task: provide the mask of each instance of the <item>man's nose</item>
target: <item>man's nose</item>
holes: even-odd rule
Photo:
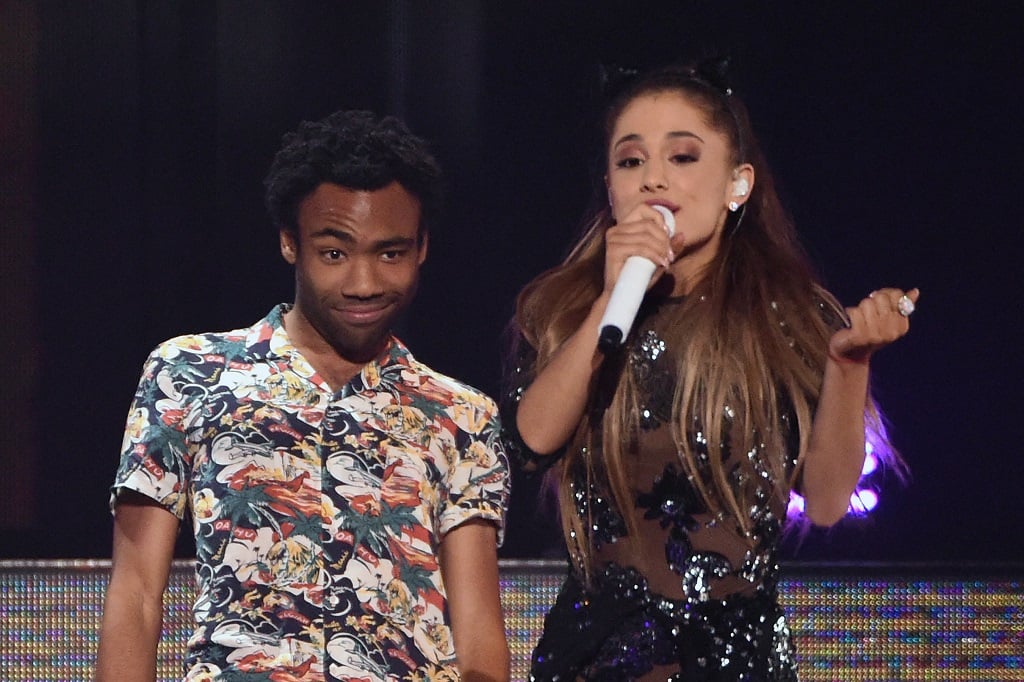
[[[350,297],[365,298],[374,296],[382,292],[382,287],[378,261],[373,257],[357,257],[351,258],[346,269],[346,276],[343,283],[343,294]]]

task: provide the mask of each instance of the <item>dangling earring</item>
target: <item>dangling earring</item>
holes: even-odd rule
[[[746,208],[746,204],[738,206],[736,210],[731,209],[735,218],[734,224],[733,225],[729,232],[730,239],[736,234],[745,215]],[[734,212],[738,209],[738,213]],[[734,204],[736,202],[730,202]]]

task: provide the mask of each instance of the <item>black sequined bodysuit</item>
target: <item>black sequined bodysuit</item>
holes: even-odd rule
[[[625,539],[625,522],[609,500],[606,482],[587,478],[584,471],[574,472],[577,513],[592,523],[591,589],[572,568],[546,620],[544,633],[534,652],[530,679],[538,682],[574,680],[691,682],[796,681],[794,651],[786,621],[776,597],[778,566],[776,552],[786,505],[772,494],[775,484],[758,447],[746,454],[727,451],[726,468],[734,485],[746,491],[749,500],[750,542],[732,516],[709,512],[681,468],[670,431],[675,362],[660,330],[676,301],[668,298],[643,317],[628,353],[628,371],[633,371],[642,400],[637,457],[631,461],[629,476],[635,495],[639,530],[637,538]],[[522,379],[511,393],[506,421],[509,451],[523,461],[552,460],[531,454],[516,433],[514,407],[530,379],[530,357],[516,372]],[[697,458],[707,461],[707,437],[696,425],[691,432]],[[792,445],[785,457],[791,467],[797,450]]]

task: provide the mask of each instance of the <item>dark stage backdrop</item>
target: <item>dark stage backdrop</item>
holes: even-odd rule
[[[291,294],[291,280],[262,207],[261,180],[284,131],[340,108],[362,107],[398,114],[434,143],[450,185],[445,222],[433,235],[420,294],[400,333],[423,361],[493,393],[499,390],[501,334],[520,286],[562,257],[591,198],[594,153],[588,130],[597,63],[650,64],[709,53],[733,54],[738,91],[746,96],[789,208],[829,286],[848,304],[882,285],[923,288],[911,336],[876,357],[877,390],[914,477],[907,488],[887,484],[871,518],[810,534],[787,555],[803,559],[1008,562],[1024,560],[1022,490],[1018,244],[1022,146],[1018,32],[997,3],[829,2],[518,3],[475,1],[435,3],[237,2],[3,2],[4,293],[9,318],[2,335],[10,378],[4,390],[2,557],[101,557],[109,555],[108,487],[116,467],[124,419],[146,353],[161,340],[184,332],[228,329],[249,324]],[[534,481],[517,476],[504,557],[557,556],[557,535]]]

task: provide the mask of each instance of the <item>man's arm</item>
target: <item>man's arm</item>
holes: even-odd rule
[[[440,548],[441,570],[446,589],[458,666],[463,682],[506,682],[510,677],[510,656],[506,638],[500,599],[497,553],[497,531],[492,522],[474,518],[458,526],[445,535]]]
[[[141,494],[124,490],[115,508],[111,577],[104,604],[95,682],[149,682],[155,680],[157,644],[162,630],[162,598],[168,581],[179,520],[172,514]]]

